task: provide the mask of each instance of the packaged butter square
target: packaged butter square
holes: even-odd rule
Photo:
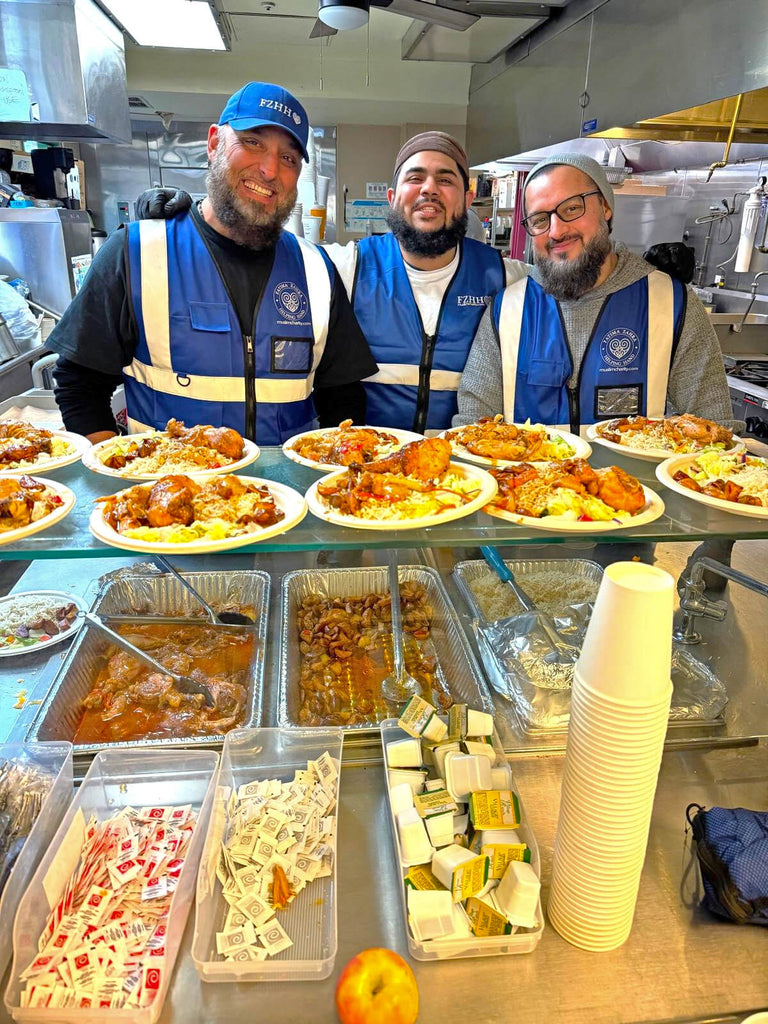
[[[536,913],[540,892],[540,882],[529,863],[510,861],[504,875],[494,893],[495,901],[512,925],[529,928],[533,928],[537,925]]]
[[[480,852],[489,857],[489,877],[493,879],[501,879],[504,875],[510,861],[518,861],[530,863],[531,859],[531,852],[525,843],[516,843],[514,844],[490,844],[482,846]]]
[[[445,789],[445,779],[440,778],[427,779],[424,787],[426,792],[431,792]]]
[[[467,710],[467,724],[466,735],[470,737],[491,737],[494,728],[493,717],[490,713],[478,711],[471,708]]]
[[[422,793],[427,772],[410,769],[389,769],[388,774],[390,789],[402,783],[407,783],[414,794]]]
[[[399,812],[414,806],[414,795],[410,785],[406,782],[391,787],[390,792],[390,802],[393,814],[396,817]]]
[[[414,695],[405,706],[398,720],[398,725],[409,735],[417,739],[422,737],[426,740],[435,743],[440,742],[445,736],[447,732],[447,725],[439,718],[435,707],[418,695]]]
[[[504,915],[493,907],[491,903],[477,897],[470,897],[466,904],[466,912],[472,926],[473,933],[478,937],[497,936],[512,933],[512,926]]]
[[[419,815],[423,818],[450,813],[452,822],[453,815],[457,812],[457,806],[452,796],[445,790],[441,790],[414,795],[413,802]]]
[[[467,734],[467,716],[468,708],[466,704],[456,703],[449,708],[448,734],[448,738],[453,741],[459,741],[465,738]]]
[[[420,890],[444,890],[445,888],[432,871],[430,864],[423,864],[410,867],[405,877],[405,886]]]
[[[407,896],[409,922],[415,937],[420,941],[424,941],[449,935],[453,932],[452,896],[447,890],[423,890],[409,889]]]
[[[445,758],[448,753],[460,753],[460,748],[458,742],[452,741],[438,744],[431,747],[431,752],[437,774],[441,777],[445,778]]]
[[[472,792],[469,799],[469,810],[470,818],[475,829],[516,829],[520,824],[520,815],[519,804],[516,794],[510,790],[499,791],[495,790],[480,791]]]
[[[461,742],[461,746],[464,752],[469,755],[482,756],[487,757],[493,765],[496,759],[496,753],[492,745],[482,740],[474,740],[466,739]]]
[[[448,845],[453,844],[454,840],[453,825],[453,815],[450,811],[446,813],[435,815],[425,818],[425,823],[430,840],[433,846],[437,848]]]
[[[422,763],[421,743],[419,739],[411,738],[389,742],[386,747],[387,763],[390,768],[419,768]]]
[[[478,893],[486,885],[488,878],[488,857],[477,856],[457,844],[452,844],[435,852],[432,861],[432,869],[437,878],[451,891],[454,902],[460,902]]]

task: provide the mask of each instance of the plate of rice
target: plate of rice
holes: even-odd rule
[[[0,421],[0,478],[32,471],[41,475],[79,461],[83,455],[91,449],[91,442],[81,435],[63,430],[48,430],[23,421]]]
[[[422,436],[411,431],[395,428],[385,428],[353,425],[348,419],[336,427],[308,431],[291,437],[282,446],[283,453],[296,464],[325,472],[336,466],[348,466],[354,462],[364,464],[393,454],[408,442],[421,440]]]
[[[577,457],[588,458],[592,450],[588,442],[580,437],[555,427],[527,421],[523,424],[512,424],[504,422],[501,415],[483,418],[477,422],[445,431],[440,436],[449,441],[456,457],[482,465],[493,466],[503,466],[521,462],[534,463],[556,461]]]
[[[676,492],[702,504],[734,514],[760,518],[768,518],[768,459],[750,455],[745,452],[731,453],[716,451],[706,451],[694,456],[684,455],[671,458],[656,467],[656,478],[665,486]]]
[[[745,446],[730,430],[713,421],[688,414],[656,419],[650,419],[644,416],[620,417],[590,425],[586,430],[586,436],[607,449],[647,461],[661,462],[676,454],[693,454],[706,450],[735,452],[744,450]]]
[[[56,481],[25,475],[0,478],[0,545],[18,541],[48,528],[68,515],[76,504],[75,495],[70,489]]]
[[[0,657],[34,652],[74,637],[83,621],[77,618],[77,611],[86,609],[86,603],[77,596],[63,592],[46,590],[21,593],[14,593],[0,599]]]

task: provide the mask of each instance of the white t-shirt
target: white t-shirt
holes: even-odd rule
[[[418,270],[404,261],[405,267],[426,333],[430,335],[435,334],[440,308],[444,294],[458,267],[459,253],[458,248],[454,258],[446,267],[431,271]],[[327,253],[336,267],[351,300],[354,280],[357,252],[354,241],[344,246],[336,243],[324,247]],[[520,261],[505,259],[506,286],[529,274],[530,266]]]

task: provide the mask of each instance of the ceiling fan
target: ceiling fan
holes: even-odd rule
[[[479,15],[424,0],[319,0],[318,18],[311,31],[310,38],[315,38],[334,35],[338,32],[358,28],[368,21],[370,7],[384,9],[402,16],[459,31],[464,31],[479,20]]]

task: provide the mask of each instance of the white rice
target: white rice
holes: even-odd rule
[[[69,602],[63,602],[49,598],[35,597],[22,594],[12,600],[3,603],[0,607],[0,636],[6,636],[13,633],[20,627],[44,618],[51,619],[56,623],[57,619],[56,612],[64,609]]]
[[[522,573],[517,580],[542,611],[550,615],[562,612],[567,606],[594,601],[600,584],[586,577],[569,575],[564,569],[548,569]],[[478,576],[468,583],[485,617],[491,621],[515,614],[523,609],[509,586],[501,582],[495,574],[489,570],[485,574]]]

